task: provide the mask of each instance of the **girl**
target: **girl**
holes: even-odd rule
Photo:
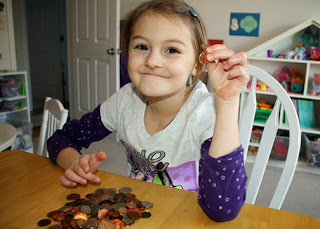
[[[238,120],[239,94],[249,78],[246,68],[246,57],[244,53],[235,53],[223,45],[216,45],[206,48],[207,67],[212,94],[208,92],[207,87],[198,79],[205,66],[198,58],[202,51],[201,44],[206,43],[206,32],[200,16],[189,6],[181,1],[157,0],[142,3],[127,16],[123,33],[122,52],[132,83],[126,85],[92,112],[85,115],[79,120],[73,120],[58,131],[48,140],[48,149],[52,162],[66,170],[60,181],[62,185],[69,186],[84,184],[88,181],[101,182],[94,173],[102,160],[106,159],[105,152],[97,152],[91,155],[81,155],[79,151],[94,141],[100,140],[112,132],[116,132],[128,153],[128,161],[130,168],[130,177],[182,189],[199,192],[198,199],[201,206],[210,218],[217,221],[231,220],[237,215],[245,199],[246,174],[243,159],[243,150],[240,144]]]

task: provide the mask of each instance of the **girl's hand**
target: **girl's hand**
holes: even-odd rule
[[[244,85],[248,82],[249,78],[249,74],[247,70],[247,60],[245,52],[234,53],[231,49],[229,49],[224,45],[212,45],[206,49],[207,53],[207,59],[209,62],[207,65],[208,72],[210,84],[212,91],[217,99],[227,102],[238,98],[242,90]],[[219,60],[216,64],[215,60]]]
[[[75,159],[70,167],[71,168],[66,169],[64,175],[59,178],[60,183],[65,186],[75,186],[78,184],[86,184],[88,180],[93,182],[96,183],[100,183],[100,178],[93,173],[99,168],[100,162],[108,158],[104,152],[97,152],[91,155],[83,155],[79,156],[76,160]]]

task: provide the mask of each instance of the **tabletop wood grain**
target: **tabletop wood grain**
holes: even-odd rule
[[[228,222],[218,223],[213,221],[208,218],[197,203],[197,194],[192,192],[167,187],[136,180],[98,170],[97,175],[101,177],[101,182],[99,185],[90,183],[73,188],[67,188],[60,185],[58,178],[63,174],[63,170],[50,162],[48,158],[20,151],[6,151],[0,153],[0,228],[20,229],[25,228],[39,228],[36,223],[40,220],[46,218],[48,212],[59,209],[67,202],[66,195],[73,193],[79,193],[83,197],[99,188],[112,188],[131,187],[138,199],[152,202],[155,206],[149,210],[152,214],[151,218],[138,220],[131,228],[166,228],[235,228],[239,229],[258,228],[264,229],[295,228],[320,228],[320,220],[310,216],[248,204],[244,204],[238,216],[233,220]]]

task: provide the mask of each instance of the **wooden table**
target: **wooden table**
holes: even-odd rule
[[[159,228],[165,229],[170,228],[241,228],[245,229],[252,228],[267,228],[276,229],[283,228],[287,229],[300,228],[308,229],[315,228],[320,229],[320,220],[313,217],[249,204],[244,204],[237,218],[229,222],[219,223],[213,221],[208,218],[197,203],[197,194],[192,192],[167,187],[136,180],[109,173],[98,171],[97,175],[101,177],[101,184],[97,185],[92,184],[82,185],[75,188],[66,188],[60,185],[58,179],[63,173],[62,169],[55,165],[51,164],[48,158],[20,151],[6,151],[0,153],[0,228],[20,229],[25,228],[39,228],[36,223],[41,219],[46,218],[47,213],[60,208],[67,202],[66,195],[73,193],[79,193],[83,197],[99,188],[109,188],[113,187],[117,189],[127,186],[132,188],[138,199],[153,202],[154,207],[149,210],[152,214],[151,218],[138,220],[131,228],[146,228],[150,229]]]
[[[13,145],[16,139],[17,131],[16,133],[16,128],[9,124],[8,123],[0,122],[0,152],[4,150]]]

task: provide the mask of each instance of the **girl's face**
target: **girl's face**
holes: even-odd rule
[[[191,74],[196,75],[196,67],[195,50],[192,41],[192,35],[190,29],[184,21],[177,17],[169,18],[153,12],[147,12],[139,18],[135,26],[130,40],[128,56],[128,69],[129,75],[133,83],[145,96],[149,97],[168,98],[186,91],[186,84],[188,79]]]

